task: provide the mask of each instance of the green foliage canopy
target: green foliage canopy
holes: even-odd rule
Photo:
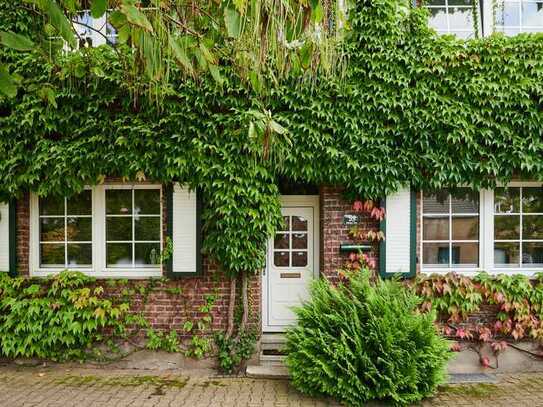
[[[41,194],[70,194],[113,175],[134,179],[142,175],[163,182],[179,181],[202,190],[205,196],[205,249],[229,271],[256,270],[264,265],[264,244],[280,220],[279,194],[276,179],[280,176],[303,182],[342,185],[354,194],[372,199],[394,191],[403,183],[418,189],[469,184],[476,188],[492,186],[518,176],[543,180],[543,34],[524,34],[509,38],[499,35],[464,42],[449,36],[440,37],[427,27],[426,10],[414,9],[405,0],[377,0],[370,2],[357,2],[350,14],[350,30],[343,49],[348,63],[344,77],[309,80],[297,76],[276,85],[271,78],[258,92],[239,79],[225,58],[219,66],[224,80],[221,86],[211,79],[188,80],[180,74],[165,91],[166,98],[160,109],[151,103],[132,97],[143,84],[123,80],[123,66],[117,54],[130,55],[128,48],[98,48],[85,53],[70,53],[59,65],[36,53],[23,54],[1,51],[11,71],[25,83],[15,98],[0,98],[0,197],[6,199],[31,189]],[[269,111],[267,125],[252,112]],[[289,133],[266,131],[268,125]]]

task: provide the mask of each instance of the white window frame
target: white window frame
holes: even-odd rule
[[[487,37],[495,33],[503,33],[505,28],[515,29],[519,29],[519,33],[534,33],[543,32],[543,28],[537,27],[528,27],[526,28],[522,26],[522,11],[519,12],[520,26],[507,26],[497,25],[495,19],[495,7],[499,7],[499,0],[475,0],[480,4],[482,1],[482,7],[478,5],[478,9],[474,16],[474,20],[478,17],[478,32],[477,34],[483,37]],[[436,8],[445,8],[448,12],[448,0],[446,0],[445,4],[441,6],[429,6],[425,4],[421,6],[427,9]],[[435,30],[440,34],[450,34],[449,15],[447,11],[447,30]],[[531,0],[527,3],[535,3],[535,0]],[[517,0],[521,3],[526,0]],[[464,31],[462,30],[452,30],[455,31]]]
[[[163,264],[156,267],[124,267],[106,268],[106,210],[105,193],[106,189],[160,189],[160,246],[162,250],[164,246],[163,215],[163,189],[161,184],[109,184],[91,187],[92,193],[92,257],[93,265],[89,268],[68,268],[72,270],[76,270],[97,278],[130,278],[137,279],[159,277],[163,277]],[[66,269],[66,267],[54,268],[41,268],[39,258],[39,198],[36,194],[30,193],[30,231],[29,254],[29,269],[31,277],[44,277],[56,274]]]
[[[423,213],[423,192],[421,191],[419,196],[420,202],[420,210],[419,214],[420,218],[420,233],[419,237],[420,245],[420,268],[422,272],[430,274],[444,274],[450,272],[456,272],[464,274],[475,274],[483,270],[483,258],[484,254],[483,241],[484,237],[483,230],[483,222],[482,203],[485,198],[483,191],[479,191],[479,234],[477,242],[479,246],[478,267],[472,267],[459,265],[455,267],[452,264],[452,253],[449,251],[449,267],[425,267],[423,261],[423,243],[432,243],[432,240],[423,240],[423,223],[424,218]],[[456,240],[452,239],[452,216],[453,216],[451,208],[452,203],[449,199],[449,212],[445,214],[435,214],[435,217],[443,217],[446,215],[449,222],[449,234],[447,242],[450,246],[453,242],[458,243],[466,242],[469,243],[474,243],[474,240]],[[465,216],[469,215],[474,216],[475,214],[456,213],[453,215]],[[437,243],[441,243],[445,241],[434,241]],[[431,213],[428,217],[433,217]]]
[[[514,34],[515,35],[522,33],[534,33],[543,32],[543,27],[531,26],[523,26],[522,19],[523,18],[522,11],[522,7],[523,3],[541,3],[541,1],[529,0],[504,0],[500,1],[494,0],[488,0],[487,2],[491,4],[491,14],[489,14],[493,25],[493,30],[490,32],[502,32],[505,34],[506,29],[513,30],[518,30],[518,33]],[[497,25],[495,22],[494,3],[498,7],[500,7],[499,3],[518,3],[519,21],[519,25],[515,26]]]
[[[444,4],[440,5],[432,5],[424,4],[423,7],[429,10],[436,9],[445,9],[447,25],[446,29],[440,29],[434,28],[438,34],[442,35],[449,34],[455,35],[460,32],[472,34],[472,36],[465,39],[473,39],[478,37],[482,35],[481,29],[480,14],[479,9],[477,12],[473,12],[473,8],[478,6],[478,1],[484,1],[482,0],[471,0],[477,3],[469,6],[461,5],[449,5],[449,0],[444,0]],[[469,29],[452,29],[450,25],[450,10],[455,8],[460,9],[468,9],[472,11],[472,17],[474,22],[479,19],[476,30],[474,26]]]
[[[93,212],[92,190],[89,188],[85,188],[85,191],[91,191],[91,215],[69,215],[67,211],[68,208],[66,196],[64,199],[64,211],[62,215],[41,215],[38,208],[38,256],[39,258],[42,249],[42,245],[62,244],[64,247],[64,257],[66,263],[68,256],[68,244],[89,244],[93,245],[93,240],[87,241],[68,241],[67,236],[68,226],[67,222],[69,217],[82,218],[91,218],[91,228],[94,219]],[[64,239],[61,241],[42,241],[40,231],[39,233],[41,219],[62,219],[64,224]],[[68,268],[75,270],[88,270],[92,269],[92,264],[93,258],[91,258],[91,263],[90,267],[84,266],[70,266],[66,265],[60,268],[64,269]],[[59,267],[49,266],[51,267],[43,267],[43,269],[47,269],[57,270]],[[39,207],[39,197],[38,199],[38,205]]]
[[[422,259],[423,249],[423,206],[422,202],[423,192],[419,193],[420,204],[419,217],[420,221],[419,246],[419,258],[420,272],[424,274],[445,274],[451,272],[455,272],[467,276],[473,276],[480,272],[485,271],[490,274],[512,274],[525,275],[530,277],[540,272],[543,272],[543,267],[496,267],[494,264],[494,191],[485,189],[480,191],[479,237],[479,267],[475,268],[458,267],[440,268],[425,267]],[[539,187],[543,186],[542,182],[522,181],[517,181],[498,185],[498,187]]]

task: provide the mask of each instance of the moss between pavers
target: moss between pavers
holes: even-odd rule
[[[479,384],[467,384],[449,385],[439,386],[439,394],[441,395],[445,394],[458,395],[462,395],[467,397],[476,398],[484,398],[496,392],[499,388],[499,386],[492,384],[481,383]]]
[[[187,383],[189,379],[186,377],[173,378],[147,375],[137,376],[127,376],[105,377],[90,375],[86,375],[82,376],[78,375],[68,375],[54,381],[58,384],[61,384],[73,386],[82,386],[94,384],[96,385],[115,386],[125,387],[126,386],[135,387],[145,385],[164,387],[183,388]]]

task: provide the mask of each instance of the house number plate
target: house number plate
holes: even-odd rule
[[[357,225],[360,221],[359,215],[355,214],[344,214],[343,219],[343,224],[346,225],[352,226]]]

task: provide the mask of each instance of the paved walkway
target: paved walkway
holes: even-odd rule
[[[190,378],[171,372],[160,372],[101,369],[92,369],[79,367],[69,368],[65,366],[43,367],[20,367],[10,365],[0,367],[0,406],[12,407],[23,406],[76,406],[80,407],[95,406],[186,406],[194,407],[215,406],[285,406],[331,406],[336,404],[326,400],[317,400],[304,396],[291,387],[286,380],[273,380],[214,377],[201,373],[192,374]],[[421,406],[489,406],[494,407],[543,406],[543,374],[499,376],[499,384],[445,386],[434,399],[424,401]]]

